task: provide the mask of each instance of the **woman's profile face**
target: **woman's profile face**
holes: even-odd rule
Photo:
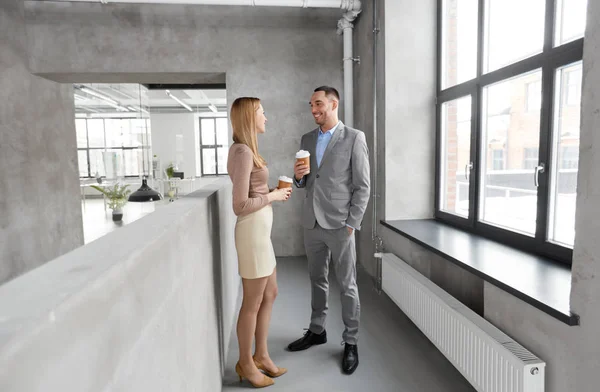
[[[260,134],[265,133],[266,129],[266,124],[267,120],[262,104],[258,104],[260,105],[256,111],[256,116],[255,120],[256,126],[256,132]]]

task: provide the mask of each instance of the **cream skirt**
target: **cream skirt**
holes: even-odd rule
[[[238,258],[239,273],[242,278],[253,279],[269,276],[272,274],[276,265],[276,261],[271,239],[271,233],[273,218],[273,211],[271,205],[267,205],[259,210],[250,214],[238,217],[235,229],[235,242]]]

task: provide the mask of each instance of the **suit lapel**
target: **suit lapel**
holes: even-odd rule
[[[330,140],[328,144],[321,160],[321,164],[319,168],[323,167],[325,161],[337,142],[341,136],[343,132],[345,127],[343,123],[340,121]],[[315,143],[315,152],[316,150],[316,141]]]

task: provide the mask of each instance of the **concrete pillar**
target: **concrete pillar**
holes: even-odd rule
[[[27,35],[24,19],[23,1],[7,0],[0,3],[0,87],[2,94],[0,101],[0,235],[0,284],[61,255],[83,244],[83,236],[73,99],[71,85],[63,85],[34,76],[28,71]]]

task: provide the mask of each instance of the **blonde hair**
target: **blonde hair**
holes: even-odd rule
[[[247,145],[252,150],[254,165],[259,168],[266,167],[266,161],[258,152],[258,147],[256,127],[256,112],[260,106],[260,99],[253,97],[240,97],[233,102],[230,113],[230,117],[233,130],[233,142]]]

